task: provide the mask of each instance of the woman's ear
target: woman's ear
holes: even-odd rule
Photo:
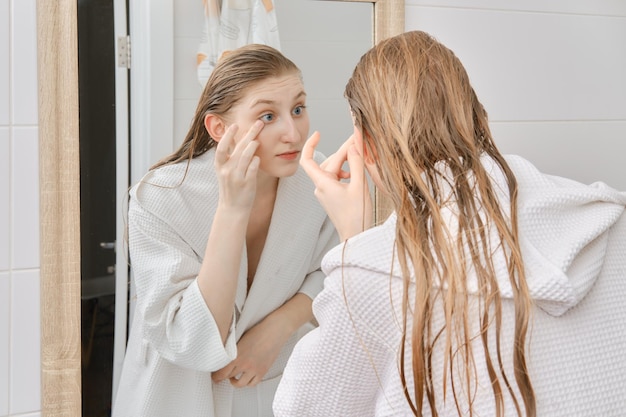
[[[373,150],[370,150],[366,145],[363,139],[363,132],[354,125],[354,130],[353,135],[355,143],[357,148],[361,154],[365,163],[370,165],[374,163],[375,158],[372,154]]]
[[[219,142],[224,134],[226,130],[227,126],[223,119],[218,116],[210,113],[205,116],[204,121],[204,125],[211,138],[217,142]]]

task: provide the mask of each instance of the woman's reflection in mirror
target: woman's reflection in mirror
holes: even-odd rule
[[[324,276],[319,267],[324,254],[338,243],[336,230],[315,197],[313,183],[299,165],[299,157],[309,129],[305,90],[299,68],[273,47],[252,44],[224,54],[209,77],[198,104],[190,129],[179,149],[153,166],[141,181],[131,189],[128,214],[129,252],[137,292],[135,312],[112,416],[145,417],[271,416],[274,393],[294,344],[310,328],[312,299],[322,290]],[[315,158],[319,163],[325,158],[316,152]]]

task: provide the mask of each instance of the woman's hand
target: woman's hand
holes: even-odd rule
[[[357,144],[353,135],[332,155],[319,165],[313,159],[314,151],[320,139],[319,133],[315,132],[305,143],[300,161],[301,165],[316,187],[315,194],[336,228],[342,242],[372,226],[372,204],[365,172],[365,167],[363,159],[357,148]],[[348,161],[349,172],[343,170],[342,165]],[[341,179],[349,179],[349,182],[342,182]]]
[[[219,180],[219,204],[228,209],[239,209],[250,210],[255,197],[258,171],[260,160],[255,154],[259,144],[255,139],[265,125],[260,121],[256,121],[242,139],[235,143],[235,136],[238,129],[236,125],[229,126],[224,135],[217,144],[215,156],[215,167]]]
[[[212,376],[213,382],[220,382],[228,378],[234,387],[254,386],[261,382],[267,372],[275,361],[280,351],[290,335],[285,330],[285,326],[281,326],[279,322],[273,320],[271,315],[245,332],[237,344],[237,358],[219,371],[213,372]]]

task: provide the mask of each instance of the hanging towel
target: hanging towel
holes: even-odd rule
[[[275,8],[272,0],[203,0],[204,6],[205,22],[203,34],[197,53],[197,65],[198,79],[203,87],[219,58],[225,52],[252,43],[266,44],[280,50],[280,43]]]

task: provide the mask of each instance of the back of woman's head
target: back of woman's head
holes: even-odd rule
[[[358,125],[374,140],[366,140],[367,146],[372,148],[380,158],[379,165],[383,179],[390,179],[386,165],[397,172],[432,169],[437,162],[473,156],[492,149],[486,113],[475,95],[464,67],[453,52],[425,32],[411,31],[383,41],[363,56],[347,85],[345,93]]]
[[[249,44],[234,50],[223,53],[207,81],[200,98],[188,132],[181,146],[176,152],[157,163],[153,168],[166,164],[185,160],[200,155],[215,146],[216,142],[211,138],[204,126],[205,116],[209,113],[224,117],[232,107],[236,105],[251,88],[267,79],[295,73],[301,74],[299,68],[279,51],[272,47],[260,44]]]
[[[397,214],[396,244],[404,281],[405,295],[403,299],[403,339],[400,356],[401,378],[405,378],[405,370],[414,380],[415,392],[405,394],[416,415],[422,415],[426,398],[435,416],[439,395],[446,390],[446,380],[465,381],[451,388],[457,410],[471,410],[477,375],[477,363],[484,359],[496,406],[495,416],[504,416],[507,396],[521,415],[522,406],[527,415],[534,415],[535,400],[526,365],[525,353],[527,329],[531,308],[517,237],[516,180],[505,160],[493,144],[485,110],[477,98],[464,67],[452,51],[424,32],[414,31],[383,40],[362,57],[347,84],[345,92],[357,127],[362,131],[366,154],[375,160],[383,190]],[[516,316],[513,357],[501,358],[500,344],[493,348],[487,344],[489,332],[501,333],[501,301],[498,283],[492,260],[492,248],[501,248],[508,265],[509,280],[515,291]],[[500,168],[508,183],[510,212],[503,212],[489,174],[480,162],[483,156],[490,157]],[[483,303],[478,311],[472,306],[470,286],[467,281],[468,268],[475,270],[477,293]],[[445,355],[444,369],[433,370],[431,360],[435,351]],[[511,362],[518,389],[513,388],[503,367]],[[410,349],[411,364],[404,364],[404,348]],[[434,328],[435,316],[444,318],[442,327]],[[433,374],[443,376],[443,381],[434,381]],[[479,349],[474,349],[476,341],[483,341]],[[414,290],[411,300],[408,296],[410,287]]]

